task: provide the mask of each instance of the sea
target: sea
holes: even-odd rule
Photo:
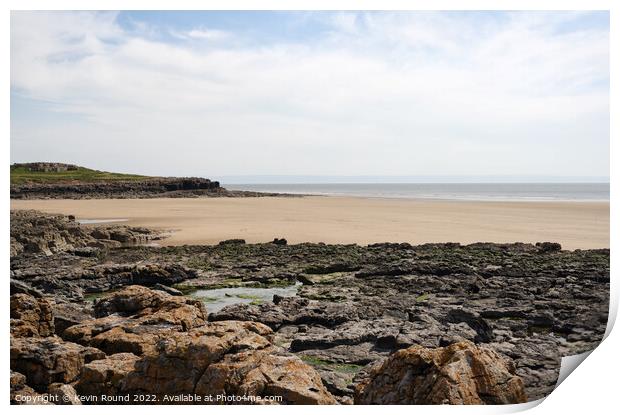
[[[231,190],[246,190],[251,191],[314,195],[345,196],[380,198],[454,200],[476,201],[610,201],[610,183],[311,183],[239,184],[227,184],[223,182],[222,186]]]

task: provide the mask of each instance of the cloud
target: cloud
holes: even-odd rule
[[[498,16],[455,13],[315,13],[311,17],[329,28],[302,42],[285,37],[260,43],[249,32],[226,32],[202,27],[174,32],[179,42],[169,42],[121,27],[116,13],[13,12],[11,20],[11,86],[14,99],[47,103],[47,111],[63,115],[62,122],[43,121],[42,111],[30,105],[12,125],[12,159],[63,159],[103,168],[161,174],[299,174],[406,175],[511,174],[608,175],[609,97],[608,27],[570,27],[583,16],[571,13],[505,13]],[[217,42],[233,37],[238,41],[233,49]]]
[[[175,37],[186,40],[191,39],[213,41],[218,41],[228,39],[232,36],[230,33],[225,31],[213,29],[203,28],[195,28],[190,30],[184,31],[180,31],[172,30],[170,33]]]

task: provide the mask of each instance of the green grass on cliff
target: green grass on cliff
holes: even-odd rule
[[[17,185],[29,183],[56,183],[76,181],[83,182],[120,181],[143,180],[151,176],[115,173],[101,171],[80,167],[76,170],[57,172],[43,172],[31,171],[24,167],[11,166],[10,171],[11,185]]]

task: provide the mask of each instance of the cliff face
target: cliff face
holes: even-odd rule
[[[133,198],[172,197],[179,196],[184,197],[224,191],[217,182],[205,178],[191,177],[159,177],[101,171],[70,164],[51,162],[35,162],[31,163],[17,163],[10,166],[11,181],[11,198],[18,199],[53,198],[69,198],[73,199],[90,198]]]
[[[220,186],[219,182],[201,178],[149,178],[142,180],[81,182],[77,181],[72,181],[52,183],[28,183],[11,185],[11,198],[18,199],[51,198],[138,198],[165,197],[188,197],[216,193],[224,191]]]

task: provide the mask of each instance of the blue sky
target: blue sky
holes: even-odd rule
[[[12,12],[11,21],[11,161],[52,160],[72,162],[101,169],[152,174],[222,176],[240,175],[385,176],[442,176],[607,177],[609,173],[609,15],[605,12],[159,12]]]

